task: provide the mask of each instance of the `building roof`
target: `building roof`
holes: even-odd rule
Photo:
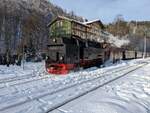
[[[100,22],[102,21],[98,19],[86,22],[80,22],[76,20],[72,19],[62,16],[57,16],[59,17],[56,17],[53,21],[48,24],[48,26],[49,26],[55,22],[60,19],[67,20],[71,22],[74,22],[84,26],[89,27],[88,25],[95,23],[100,23],[98,24],[104,28],[104,26],[102,22]]]
[[[89,24],[100,21],[99,19],[95,19],[95,20],[84,22],[84,24]]]
[[[52,25],[53,23],[60,19],[67,20],[71,22],[73,22],[77,23],[86,27],[90,27],[89,26],[83,23],[76,20],[72,19],[62,16],[57,16],[59,17],[56,17],[53,21],[48,24],[48,26]]]
[[[100,21],[102,20],[97,19],[95,20],[84,22],[84,24],[89,25],[89,24],[98,23],[104,28],[104,26],[102,22]]]

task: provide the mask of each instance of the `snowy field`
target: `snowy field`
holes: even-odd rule
[[[54,111],[53,113],[150,113],[150,64],[148,64],[148,65],[136,71],[131,73],[124,77],[105,86],[78,99]]]
[[[0,65],[0,79],[11,78],[22,76],[30,75],[28,76],[32,75],[33,76],[37,75],[36,76],[41,72],[44,70],[44,62],[40,63],[25,63],[24,68],[22,65],[21,67],[19,66],[13,65],[15,66],[11,65],[10,66],[9,68],[5,66]]]
[[[145,65],[145,63],[149,63],[149,59],[142,60],[122,61],[117,64],[111,65],[104,68],[92,68],[84,70],[77,72],[73,72],[67,75],[58,76],[46,74],[44,66],[44,62],[40,63],[25,63],[25,68],[15,66],[11,66],[8,68],[4,66],[0,66],[0,113],[48,113],[49,111],[53,113],[150,113],[150,64]],[[80,98],[74,99],[79,96],[82,95]],[[92,92],[89,91],[95,88]],[[127,75],[122,77],[125,73]],[[98,86],[102,86],[97,89]],[[131,71],[134,72],[127,73]],[[63,103],[68,102],[65,104]]]

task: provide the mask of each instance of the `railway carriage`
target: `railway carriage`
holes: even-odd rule
[[[135,59],[136,57],[136,52],[134,51],[128,50],[124,50],[123,53],[123,60],[131,59]]]
[[[110,50],[110,57],[109,55],[111,62],[112,60],[114,64],[115,62],[120,60],[123,59],[123,50],[120,48],[112,47]]]
[[[146,57],[150,57],[150,53],[148,51],[146,54]]]
[[[142,58],[143,56],[143,52],[138,51],[138,53],[136,50],[136,58]]]

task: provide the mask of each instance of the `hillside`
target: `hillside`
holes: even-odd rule
[[[144,37],[146,37],[147,41],[147,51],[150,50],[150,21],[140,21],[138,22],[134,21],[128,22],[120,20],[117,21],[113,23],[109,23],[111,24],[106,25],[106,30],[111,33],[115,36],[117,36],[121,38],[126,37],[130,40],[130,42],[127,48],[131,48],[137,50],[143,51],[144,43]]]
[[[9,52],[12,54],[17,54],[22,53],[24,47],[25,48],[27,52],[38,53],[38,52],[43,53],[46,51],[46,47],[48,38],[48,31],[47,24],[54,18],[59,15],[68,17],[79,21],[83,21],[83,18],[75,15],[73,12],[67,13],[66,11],[59,7],[53,4],[46,0],[0,0],[0,50],[0,54],[6,54],[4,53]],[[116,36],[123,37],[127,37],[130,41],[130,46],[127,47],[130,48],[142,51],[144,46],[143,47],[144,42],[143,38],[146,33],[147,41],[147,49],[149,49],[150,51],[150,29],[149,31],[150,26],[150,22],[137,22],[133,21],[129,22],[123,21],[117,21],[106,26],[106,30],[107,30],[111,33]]]
[[[143,37],[145,34],[146,31],[148,33],[146,34],[149,39],[150,37],[150,21],[138,21],[140,22],[136,21],[127,22],[125,21],[116,21],[118,22],[107,24],[109,25],[105,25],[107,26],[107,30],[112,33],[112,34],[116,36],[116,35],[123,36],[128,34],[133,35],[140,36],[138,37]]]
[[[5,51],[8,51],[13,54],[17,54],[22,53],[24,47],[29,51],[33,52],[34,53],[40,52],[44,52],[46,48],[46,44],[48,39],[48,31],[47,24],[54,18],[59,15],[66,16],[75,19],[79,21],[83,21],[82,17],[75,16],[73,12],[69,13],[67,13],[62,9],[59,7],[54,5],[46,0],[0,0],[0,46],[0,53],[3,54],[7,52]]]

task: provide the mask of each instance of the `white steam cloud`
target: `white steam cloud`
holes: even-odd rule
[[[108,38],[108,42],[115,45],[116,47],[120,47],[124,45],[128,45],[130,41],[128,40],[126,36],[125,36],[121,38],[118,37],[120,36],[114,36],[111,34],[109,34]]]

